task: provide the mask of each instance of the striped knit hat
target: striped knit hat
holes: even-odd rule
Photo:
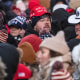
[[[0,31],[0,42],[4,42],[3,43],[7,42],[8,34],[4,32],[1,30]]]
[[[51,80],[73,80],[73,79],[70,74],[71,73],[67,72],[67,70],[63,68],[63,63],[59,61],[56,61],[53,65],[53,70],[51,74]]]
[[[56,71],[53,72],[51,76],[52,76],[51,79],[52,80],[73,80],[69,72],[66,72],[68,71],[63,69],[61,70],[56,72]]]

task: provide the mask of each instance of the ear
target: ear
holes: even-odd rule
[[[20,48],[16,48],[19,53],[20,57],[21,59],[23,55],[23,50]]]
[[[35,24],[34,28],[35,32],[37,28]]]

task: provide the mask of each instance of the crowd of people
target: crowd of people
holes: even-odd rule
[[[80,1],[78,0],[32,0],[0,0],[0,80],[80,80]]]

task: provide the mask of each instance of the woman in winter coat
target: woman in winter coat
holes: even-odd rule
[[[37,79],[36,78],[37,78],[37,74],[36,76],[32,76],[32,79],[29,80],[34,80],[34,77],[36,80],[39,80],[50,80],[50,74],[52,69],[52,65],[53,65],[55,61],[59,61],[63,62],[64,69],[67,69],[68,71],[68,72],[72,73],[74,69],[72,69],[71,60],[71,55],[69,51],[69,48],[66,43],[64,38],[64,34],[63,31],[60,31],[56,36],[52,38],[48,38],[44,40],[43,41],[40,45],[40,50],[37,54],[37,59],[39,62],[39,70],[38,75],[39,73],[40,79],[39,78]],[[34,72],[33,75],[35,74]],[[73,80],[72,78],[71,80]]]

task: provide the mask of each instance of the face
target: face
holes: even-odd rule
[[[21,12],[18,10],[13,10],[13,11],[16,15],[20,15]]]
[[[78,34],[79,36],[80,32],[80,23],[78,24],[76,24],[75,27],[76,34]]]
[[[20,33],[21,29],[20,28],[10,27],[10,34],[13,36],[18,36]]]
[[[29,0],[24,0],[24,4],[26,8],[28,8]]]
[[[38,62],[39,60],[40,65],[44,65],[49,59],[50,57],[50,53],[49,49],[42,47],[38,53],[37,56]]]
[[[50,32],[51,28],[51,25],[50,18],[46,17],[44,18],[39,20],[34,27],[34,30],[40,32],[42,30],[49,30]]]
[[[24,37],[25,31],[23,28],[20,32],[21,37]]]

